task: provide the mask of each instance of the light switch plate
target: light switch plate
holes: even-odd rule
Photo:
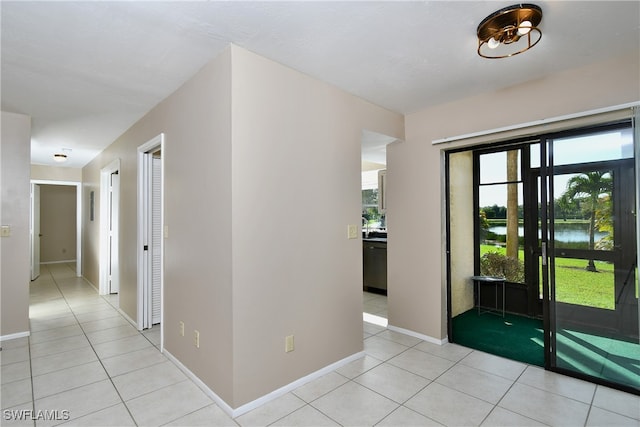
[[[356,225],[351,224],[349,225],[348,226],[348,239],[357,239],[358,237],[358,226]]]
[[[294,351],[294,336],[292,335],[290,335],[285,337],[285,352],[289,352]]]
[[[0,228],[0,236],[3,237],[9,237],[11,234],[11,229],[9,225],[2,225]]]

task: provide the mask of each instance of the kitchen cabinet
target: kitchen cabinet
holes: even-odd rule
[[[368,239],[363,239],[363,290],[387,295],[387,243],[386,238],[370,238]]]

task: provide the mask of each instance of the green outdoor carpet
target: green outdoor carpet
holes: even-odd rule
[[[544,366],[543,320],[508,314],[503,317],[490,313],[479,314],[475,308],[452,318],[453,336],[452,342],[492,354],[533,365]],[[566,329],[557,329],[556,364],[559,367],[634,388],[640,391],[640,344]]]
[[[525,363],[544,367],[544,350],[543,325],[541,320],[516,315],[506,314],[504,318],[500,315],[489,313],[478,314],[475,308],[453,318],[453,342],[471,348]]]
[[[557,366],[563,368],[575,371],[640,390],[640,344],[624,341],[564,329],[557,332]]]

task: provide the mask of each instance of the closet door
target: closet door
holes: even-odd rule
[[[151,306],[152,324],[158,324],[161,320],[161,243],[162,234],[161,213],[161,158],[154,155],[152,158],[152,164],[151,213],[151,274],[151,300]]]

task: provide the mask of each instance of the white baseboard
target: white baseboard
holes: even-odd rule
[[[234,418],[234,409],[230,407],[227,403],[214,392],[191,371],[184,365],[174,356],[170,352],[165,349],[163,352],[167,357],[170,360],[184,373],[193,381],[194,381],[203,392],[213,399],[215,403],[229,415]]]
[[[138,330],[139,330],[137,322],[136,322],[127,315],[123,310],[118,307],[117,306],[117,310],[128,322]]]
[[[329,373],[347,364],[364,356],[365,352],[360,352],[340,360],[308,375],[299,379],[235,409],[230,406],[204,383],[192,372],[179,361],[178,359],[165,349],[164,354],[172,361],[210,397],[230,416],[233,418],[240,416],[269,402],[311,381]]]
[[[90,286],[94,288],[99,295],[99,289],[90,281],[85,277],[83,276],[81,276],[83,280],[87,282]]]
[[[417,338],[421,339],[421,340],[436,344],[441,345],[448,343],[448,339],[446,336],[443,340],[426,335],[413,331],[398,327],[390,325],[386,326],[390,330],[397,332]]]
[[[129,317],[120,307],[113,307],[133,326],[137,329],[140,330],[138,326],[138,323]],[[97,287],[90,281],[83,276],[83,280],[87,282],[90,286],[94,288],[99,295],[100,296],[105,296],[99,294],[99,288]]]
[[[30,331],[23,331],[25,332],[20,332],[6,335],[0,336],[0,342],[5,341],[26,337],[30,336]]]
[[[239,407],[234,410],[234,418],[250,411],[269,402],[311,381],[321,377],[357,359],[364,357],[365,353],[362,351],[340,360],[310,374],[284,386],[272,392],[253,401]]]

